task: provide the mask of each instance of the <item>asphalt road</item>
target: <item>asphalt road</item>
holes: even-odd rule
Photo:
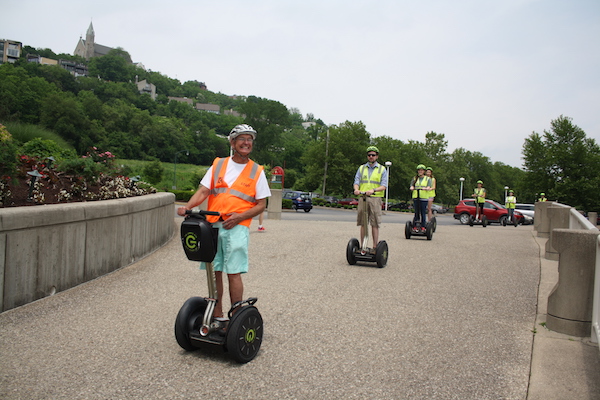
[[[356,209],[346,209],[323,207],[315,207],[308,213],[302,210],[295,211],[293,210],[282,210],[282,215],[281,219],[287,221],[327,221],[350,222],[356,222]],[[414,214],[392,211],[383,211],[382,219],[382,223],[399,224],[405,225],[406,221],[412,220]],[[461,224],[454,219],[452,213],[436,214],[437,223],[441,225]],[[175,210],[181,206],[176,204]],[[265,219],[267,218],[268,213],[267,211]],[[255,216],[255,221],[259,218]],[[177,217],[176,211],[174,216]]]
[[[244,276],[245,296],[258,296],[258,307],[264,319],[265,337],[258,356],[248,364],[238,365],[218,350],[185,352],[177,344],[172,330],[176,314],[186,298],[207,295],[205,274],[185,258],[178,236],[148,257],[132,265],[72,289],[10,311],[0,314],[0,399],[194,399],[223,397],[229,399],[522,399],[527,398],[540,269],[539,248],[532,236],[532,227],[507,228],[496,225],[487,228],[462,226],[446,215],[451,225],[439,226],[431,242],[420,238],[405,240],[403,228],[396,222],[384,222],[381,232],[391,249],[387,267],[380,269],[371,264],[348,265],[344,255],[349,238],[358,233],[351,211],[334,211],[349,216],[350,221],[317,221],[312,213],[286,213],[281,221],[265,219],[266,232],[251,231],[250,272]]]

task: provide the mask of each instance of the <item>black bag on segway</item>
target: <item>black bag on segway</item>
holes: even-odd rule
[[[188,259],[194,261],[212,262],[215,257],[217,249],[218,232],[218,228],[215,228],[202,216],[191,215],[183,221],[181,225],[181,239],[184,250]]]

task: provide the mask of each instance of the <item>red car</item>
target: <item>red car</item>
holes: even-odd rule
[[[484,214],[489,222],[496,222],[504,225],[502,220],[506,220],[508,216],[508,211],[504,206],[492,200],[486,200],[484,207]],[[459,220],[461,224],[468,224],[470,215],[475,216],[476,211],[475,208],[475,199],[465,199],[460,201],[456,207],[455,206],[454,218]],[[522,223],[523,217],[521,213],[515,210],[515,214],[518,223]]]
[[[342,205],[346,205],[357,206],[358,204],[358,200],[354,198],[345,198],[338,201],[338,204]]]

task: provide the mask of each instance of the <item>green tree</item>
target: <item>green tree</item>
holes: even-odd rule
[[[444,134],[438,134],[432,131],[427,133],[426,134],[425,149],[427,157],[432,161],[437,162],[442,161],[442,158],[446,155],[446,151],[448,144]]]
[[[306,168],[305,178],[298,181],[301,189],[312,191],[323,191],[323,187],[325,168],[327,162],[327,171],[324,195],[333,194],[345,196],[352,193],[355,174],[359,166],[365,162],[366,149],[370,143],[370,135],[362,122],[353,122],[347,121],[337,126],[335,125],[330,126],[328,131],[321,134],[318,140],[311,143],[303,157]]]
[[[30,123],[39,123],[42,104],[50,94],[58,92],[56,86],[39,77],[30,76],[25,68],[20,67],[16,67],[9,63],[0,65],[0,120],[7,121],[18,121]]]
[[[275,155],[283,151],[282,138],[281,136],[284,130],[289,126],[290,118],[289,112],[285,106],[279,102],[253,96],[249,96],[245,102],[238,107],[245,116],[245,121],[253,127],[257,132],[257,138],[253,147],[253,159],[262,164],[270,164],[273,160]]]
[[[121,49],[114,49],[104,56],[92,58],[88,64],[88,70],[90,76],[98,77],[104,80],[115,82],[129,82],[134,80],[136,69],[130,62],[131,58],[127,52]]]
[[[156,185],[161,182],[164,172],[164,168],[159,160],[156,159],[151,162],[146,164],[143,169],[142,173],[143,179],[152,184],[152,185]]]
[[[41,112],[41,121],[44,126],[56,132],[75,148],[81,154],[89,147],[94,145],[96,138],[89,138],[89,132],[90,122],[84,112],[82,105],[72,93],[66,92],[59,92],[48,96],[44,102]]]
[[[600,182],[600,148],[593,138],[587,138],[585,132],[580,128],[572,123],[572,118],[561,116],[551,122],[551,129],[542,135],[533,132],[525,141],[523,148],[524,165],[527,173],[525,179],[526,184],[537,193],[544,192],[549,199],[558,201],[587,211],[600,210],[600,198],[597,193]]]
[[[3,187],[2,182],[6,176],[10,177],[14,173],[17,162],[17,145],[8,130],[0,123],[0,186]],[[0,189],[0,200],[2,199],[3,195],[2,191]]]

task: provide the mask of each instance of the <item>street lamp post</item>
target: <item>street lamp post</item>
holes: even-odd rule
[[[505,196],[504,200],[505,198],[505,202],[506,204],[507,192],[509,188],[510,187],[506,186],[504,188],[505,192]]]
[[[386,198],[385,209],[387,212],[388,208],[388,203],[389,195],[388,197],[389,192],[390,178],[390,167],[392,164],[392,162],[390,161],[386,161],[385,164],[388,174],[388,185],[386,188]]]
[[[176,190],[176,174],[177,156],[180,152],[181,153],[185,152],[188,157],[189,155],[189,151],[187,150],[181,150],[177,152],[176,151],[174,158],[174,177],[172,189],[175,190]]]
[[[465,180],[464,176],[459,178],[460,182],[460,200],[463,200],[463,184]]]

